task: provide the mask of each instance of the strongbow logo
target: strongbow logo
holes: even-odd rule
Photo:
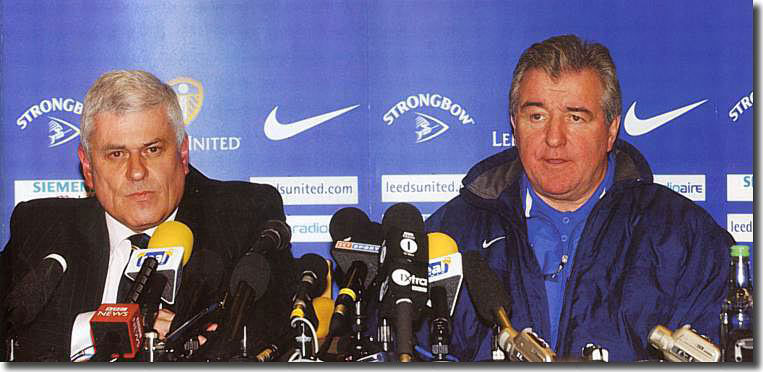
[[[360,105],[355,105],[320,115],[311,117],[291,123],[280,123],[276,117],[278,106],[274,107],[266,119],[264,126],[264,132],[266,137],[274,141],[278,141],[292,137],[316,126],[328,121],[341,115],[358,107]]]
[[[741,97],[731,109],[728,114],[728,115],[732,122],[736,122],[743,113],[749,109],[753,107],[753,98],[754,92],[750,92],[749,95]]]
[[[167,84],[171,86],[178,96],[178,100],[183,114],[183,121],[186,126],[190,124],[198,115],[201,109],[204,99],[203,85],[199,81],[186,77],[179,77],[169,81]]]
[[[72,124],[62,119],[49,116],[50,121],[48,123],[50,144],[49,142],[49,147],[53,147],[58,146],[70,141],[75,138],[80,134],[80,129]]]
[[[393,124],[395,120],[407,112],[418,109],[433,108],[437,108],[454,117],[464,125],[475,124],[474,120],[466,111],[462,106],[456,103],[451,99],[438,94],[424,93],[412,95],[403,100],[398,102],[384,114],[383,120],[388,126]],[[416,111],[416,116],[414,121],[416,138],[415,143],[421,143],[434,139],[447,131],[450,127],[443,121],[433,116]]]
[[[48,147],[55,147],[66,143],[78,137],[80,133],[80,129],[69,121],[60,117],[62,115],[70,115],[72,114],[81,115],[83,104],[75,99],[58,97],[41,100],[38,104],[33,105],[17,118],[16,124],[21,130],[25,130],[29,124],[42,116],[47,120],[48,140]],[[55,116],[44,114],[50,114],[53,113],[60,113]]]
[[[635,100],[629,108],[624,119],[624,127],[627,133],[632,136],[637,136],[645,134],[677,118],[707,101],[707,99],[701,101],[646,119],[641,119],[636,116],[635,111],[637,102]]]

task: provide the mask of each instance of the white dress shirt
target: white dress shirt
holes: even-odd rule
[[[105,212],[105,216],[109,239],[109,261],[104,289],[102,297],[102,304],[107,303],[116,303],[117,299],[117,294],[121,278],[128,263],[133,250],[132,245],[128,238],[134,234],[145,233],[149,236],[153,234],[157,227],[150,228],[144,231],[136,232],[127,227]],[[92,347],[92,340],[90,334],[90,327],[89,323],[95,311],[92,311],[78,314],[73,323],[70,353],[71,358],[82,351]],[[165,220],[172,221],[176,217],[177,209]],[[92,355],[92,349],[85,354]]]

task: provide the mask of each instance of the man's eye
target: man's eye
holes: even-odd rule
[[[148,147],[147,150],[150,153],[156,153],[160,151],[160,148],[157,146],[150,146],[152,147]]]
[[[534,114],[530,114],[530,116],[531,120],[536,121],[542,120],[544,117],[544,115],[540,113],[532,113]]]
[[[583,121],[583,118],[580,116],[576,115],[572,114],[574,115],[571,115],[571,120],[574,122],[578,122]]]
[[[113,151],[108,154],[108,156],[111,158],[120,158],[124,156],[124,152],[122,151]]]

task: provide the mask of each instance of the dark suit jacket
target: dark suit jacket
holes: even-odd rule
[[[109,242],[103,209],[96,198],[80,199],[49,198],[20,203],[14,210],[11,220],[11,237],[0,259],[3,279],[0,283],[0,299],[4,297],[22,277],[50,253],[58,253],[68,261],[68,269],[53,296],[34,321],[16,332],[17,347],[15,351],[16,360],[69,361],[71,327],[77,314],[95,310],[101,302],[109,259]],[[224,182],[210,179],[191,167],[175,220],[188,224],[194,236],[194,252],[206,249],[217,251],[226,266],[224,272],[228,276],[240,256],[251,248],[259,233],[260,227],[265,221],[273,219],[285,220],[281,196],[272,186],[238,181]],[[272,269],[272,275],[268,289],[251,314],[248,332],[252,337],[275,337],[282,329],[281,325],[288,327],[289,299],[293,274],[291,250],[286,250]],[[227,280],[222,280],[217,295],[221,295],[228,287]],[[178,301],[182,299],[185,288],[181,285]],[[199,308],[216,300],[212,298],[205,304],[199,304]],[[173,328],[180,322],[176,319]]]

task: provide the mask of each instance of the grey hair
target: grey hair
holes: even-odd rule
[[[150,73],[139,70],[114,70],[101,75],[93,84],[87,92],[84,102],[81,120],[81,129],[80,141],[87,155],[91,157],[90,138],[93,129],[94,119],[96,115],[107,112],[120,115],[130,112],[137,112],[150,109],[163,104],[169,121],[175,130],[178,145],[182,144],[186,133],[182,113],[177,96],[172,88]]]
[[[532,69],[541,69],[555,81],[562,73],[571,72],[578,72],[589,69],[598,74],[602,84],[601,107],[605,114],[607,125],[611,124],[616,117],[621,113],[622,108],[620,84],[618,80],[614,63],[607,48],[603,44],[583,41],[577,35],[563,35],[552,37],[539,43],[533,44],[522,53],[514,71],[510,91],[510,112],[513,117],[518,112],[519,98],[519,86],[526,72]]]

